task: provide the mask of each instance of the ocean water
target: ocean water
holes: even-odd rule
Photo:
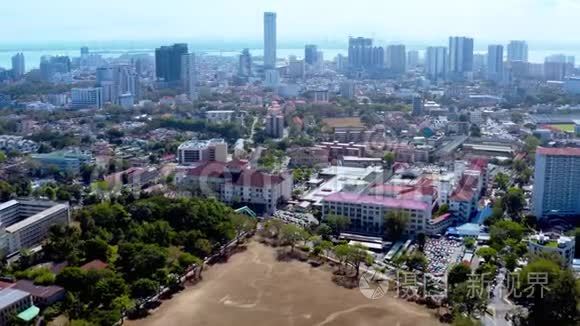
[[[76,46],[66,45],[60,46],[54,44],[45,46],[39,45],[32,46],[28,45],[18,45],[4,46],[0,45],[0,68],[11,69],[11,57],[18,52],[22,52],[25,56],[26,70],[38,68],[42,56],[49,55],[53,56],[60,55],[67,55],[71,57],[76,57],[80,56],[80,46]],[[112,44],[98,47],[90,47],[90,52],[99,54],[106,58],[118,57],[124,54],[146,54],[153,55],[156,45],[150,44],[139,44],[135,46],[123,46],[123,44]],[[570,56],[574,56],[580,60],[580,49],[571,50],[561,49],[545,49],[541,50],[529,50],[529,62],[544,63],[544,58],[553,54],[562,53]],[[210,55],[233,56],[239,55],[244,45],[240,43],[237,49],[231,45],[227,48],[223,48],[218,46],[212,47],[194,47],[190,46],[190,51]],[[277,53],[278,58],[286,58],[291,55],[299,57],[303,57],[305,50],[301,47],[293,47],[289,48],[278,48]],[[325,60],[333,60],[338,54],[347,55],[347,48],[337,48],[321,48]],[[250,52],[255,56],[261,56],[264,51],[260,48],[250,48]],[[476,51],[476,53],[486,53],[483,51]],[[424,50],[418,50],[423,55]]]

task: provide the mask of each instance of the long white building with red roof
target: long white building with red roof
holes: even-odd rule
[[[179,167],[176,176],[177,185],[182,190],[190,191],[195,195],[214,197],[223,202],[233,205],[246,205],[259,212],[273,213],[279,203],[290,200],[293,186],[292,174],[271,174],[249,168],[247,161],[232,161],[227,163],[214,161],[205,163],[194,167]]]
[[[536,152],[534,183],[533,194],[533,211],[535,216],[542,218],[553,216],[571,216],[580,215],[580,148],[545,148],[539,147]]]

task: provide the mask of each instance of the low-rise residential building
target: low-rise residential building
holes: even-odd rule
[[[575,253],[575,241],[572,237],[568,237],[555,234],[543,234],[541,233],[533,235],[528,238],[528,251],[534,254],[538,254],[542,253],[547,254],[556,254],[562,259],[564,266],[572,266]]]
[[[58,224],[68,224],[70,221],[70,212],[68,204],[61,204],[49,201],[35,200],[13,200],[0,204],[0,250],[3,256],[14,254],[25,248],[32,248],[39,245],[46,237],[51,226]]]
[[[286,153],[290,158],[290,165],[293,167],[314,167],[329,166],[329,152],[326,148],[310,147],[295,147],[293,148],[289,148]]]
[[[0,326],[6,326],[11,325],[11,318],[25,311],[33,306],[32,298],[30,294],[26,292],[17,289],[9,288],[4,289],[0,290]]]
[[[72,151],[54,151],[56,152],[35,154],[31,155],[31,159],[35,162],[38,163],[43,170],[57,169],[55,170],[77,174],[80,170],[80,167],[91,160],[91,156],[84,153]]]
[[[33,153],[37,151],[39,147],[37,143],[31,140],[24,139],[24,138],[19,136],[1,135],[0,138],[0,150],[5,151],[16,151],[24,154]]]
[[[124,171],[118,172],[110,175],[104,176],[107,183],[111,185],[126,185],[131,187],[135,189],[139,189],[143,186],[149,183],[157,181],[159,177],[159,170],[155,167],[133,167]]]
[[[192,140],[181,144],[178,148],[178,160],[180,165],[193,165],[205,162],[217,161],[218,162],[227,162],[227,157],[228,145],[224,139],[219,139],[204,140]]]
[[[35,306],[42,307],[46,307],[64,299],[65,295],[65,289],[62,287],[54,285],[45,286],[39,285],[35,285],[32,281],[28,280],[18,280],[11,288],[20,290],[29,293],[32,297],[33,302]]]
[[[422,201],[391,198],[373,195],[362,195],[354,193],[340,192],[328,196],[323,199],[323,219],[330,215],[340,215],[349,217],[351,221],[348,232],[358,233],[366,235],[380,235],[384,234],[384,220],[388,212],[395,211],[405,213],[409,215],[409,221],[405,231],[406,235],[413,236],[419,233],[423,233],[427,232],[428,223],[431,219],[431,205]]]
[[[214,123],[231,122],[233,119],[235,115],[235,111],[231,110],[210,110],[212,111],[207,111],[205,112],[207,120]]]
[[[356,144],[352,142],[348,143],[343,143],[336,141],[332,142],[321,142],[314,147],[325,149],[329,151],[330,158],[331,160],[343,158],[341,157],[345,156],[349,156],[364,157],[366,153],[366,145],[362,144]]]
[[[238,161],[233,161],[228,163],[220,162],[208,162],[192,168],[182,168],[177,171],[176,182],[181,190],[190,191],[194,194],[209,197],[214,197],[223,202],[236,206],[248,206],[258,212],[273,213],[278,205],[291,199],[293,184],[292,176],[288,174],[271,174],[248,168],[248,162]]]

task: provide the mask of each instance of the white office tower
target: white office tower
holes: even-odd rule
[[[266,117],[266,134],[270,136],[271,137],[278,138],[282,138],[284,134],[284,116],[275,114],[271,114]]]
[[[432,81],[435,81],[446,78],[445,77],[447,69],[447,59],[448,61],[447,48],[445,47],[427,47],[425,54],[425,71],[426,77]]]
[[[280,81],[280,78],[278,70],[274,69],[270,69],[265,71],[265,84],[264,82],[265,87],[273,89],[277,89],[279,85]]]
[[[575,216],[580,215],[580,148],[545,148],[539,147],[536,152],[535,169],[533,193],[533,212],[536,217],[541,218],[553,216]]]
[[[264,68],[268,69],[272,69],[276,67],[276,50],[277,46],[276,31],[276,13],[270,12],[265,12],[264,15]]]
[[[183,54],[182,57],[181,78],[183,85],[185,91],[188,97],[192,101],[196,101],[198,98],[198,94],[196,85],[197,83],[197,62],[196,55],[193,53]]]
[[[23,53],[18,53],[12,57],[12,73],[14,78],[16,79],[20,79],[25,73],[25,59]]]
[[[71,88],[71,106],[74,108],[97,108],[99,109],[103,107],[103,89],[100,87],[93,87],[89,88]]]
[[[527,62],[528,60],[528,46],[526,41],[520,40],[511,40],[507,47],[507,61],[510,62],[518,61]]]
[[[486,75],[488,80],[497,82],[498,83],[502,81],[503,73],[503,45],[488,45],[487,62],[487,71]]]

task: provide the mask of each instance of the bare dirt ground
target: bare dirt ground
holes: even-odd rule
[[[248,249],[231,257],[227,263],[215,265],[204,271],[204,279],[196,285],[189,287],[164,303],[147,318],[133,321],[127,321],[124,325],[163,326],[226,325],[249,326],[316,326],[331,325],[335,326],[408,325],[440,325],[432,312],[415,304],[392,298],[390,294],[378,300],[367,299],[356,289],[349,290],[336,285],[331,280],[332,276],[329,267],[314,268],[307,264],[299,261],[277,262],[275,250],[252,240],[248,245]]]

